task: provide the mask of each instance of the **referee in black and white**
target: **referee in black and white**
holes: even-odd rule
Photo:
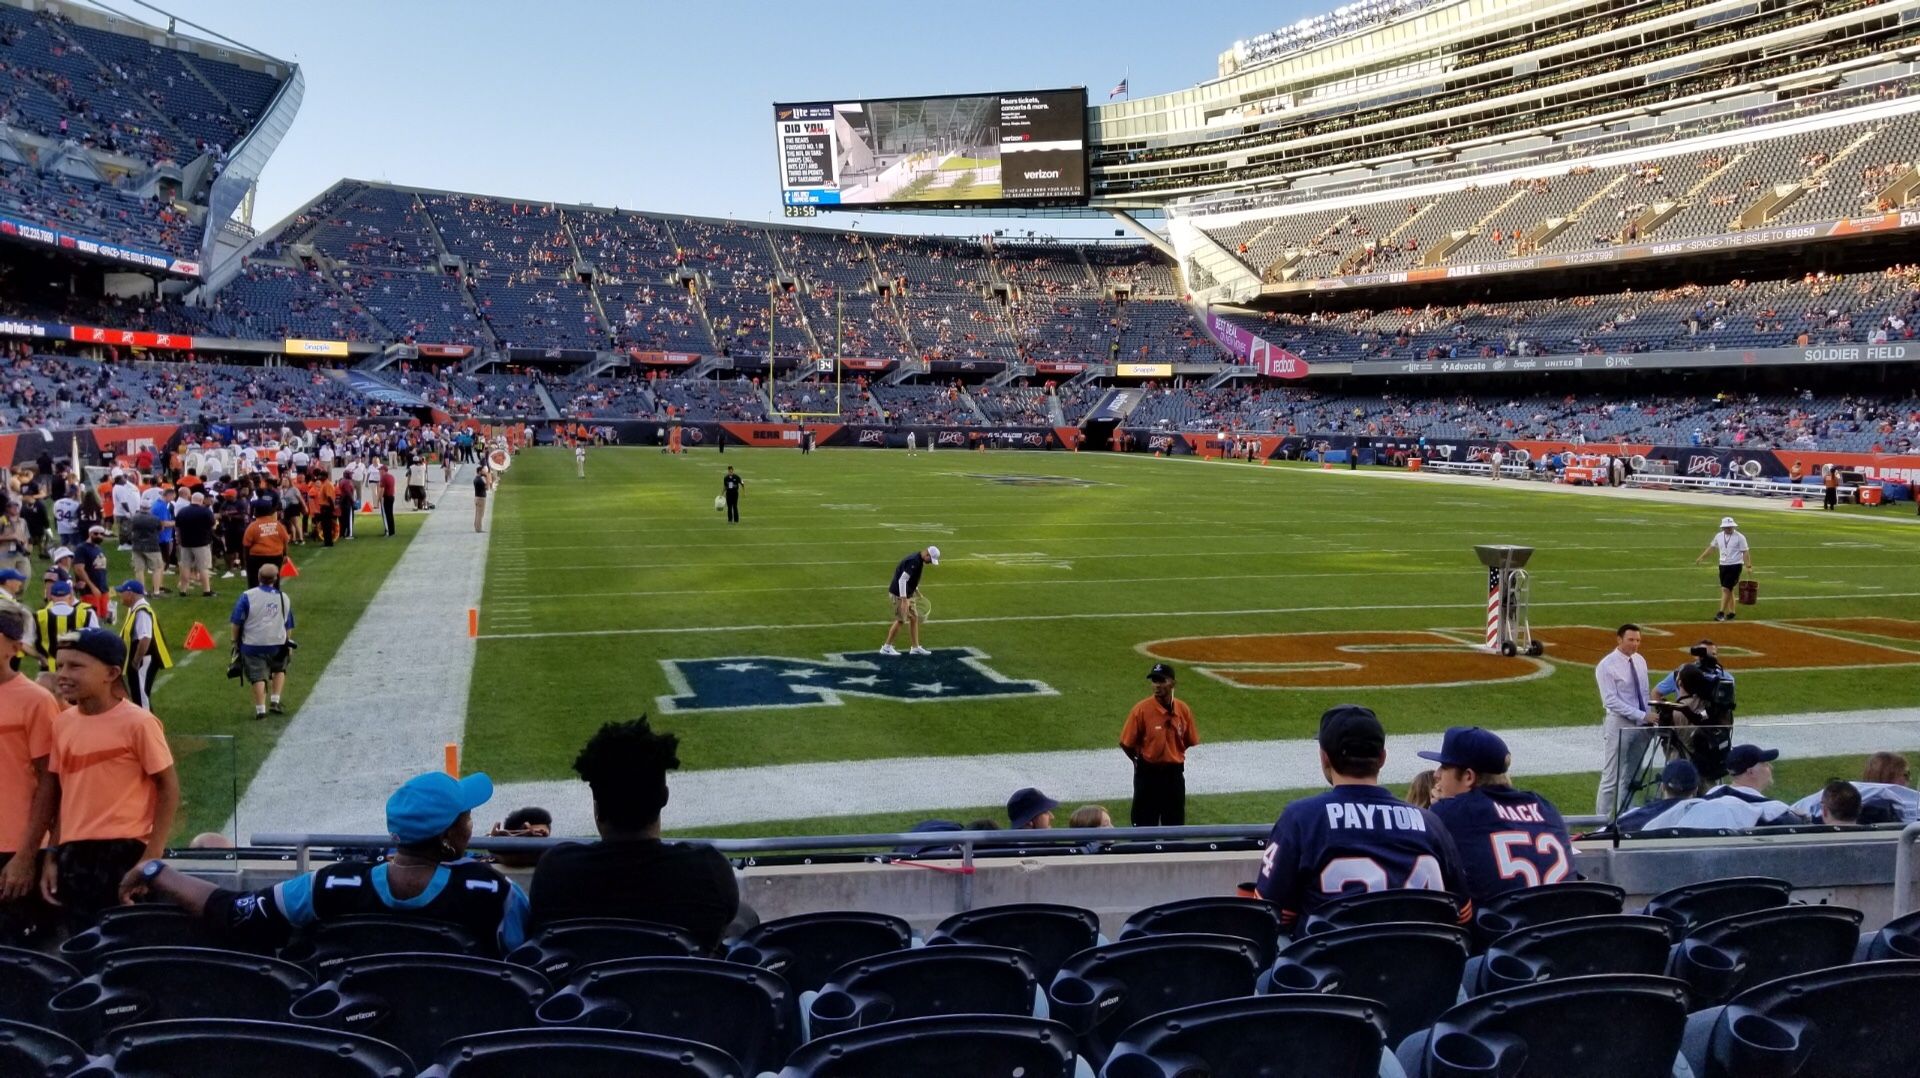
[[[1736,589],[1743,571],[1750,572],[1752,568],[1748,540],[1737,528],[1735,520],[1730,516],[1722,518],[1720,529],[1696,559],[1696,564],[1717,553],[1719,580],[1721,595],[1720,609],[1715,616],[1715,622],[1735,620]]]
[[[728,466],[723,479],[723,494],[729,523],[738,523],[740,519],[739,512],[739,501],[744,482],[732,466]]]

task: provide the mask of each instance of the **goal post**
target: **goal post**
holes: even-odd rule
[[[843,303],[836,294],[834,354],[802,361],[814,364],[813,375],[831,374],[833,390],[831,410],[789,410],[778,407],[776,384],[776,350],[774,346],[774,335],[777,325],[777,284],[770,289],[769,300],[767,376],[766,376],[768,416],[775,418],[839,418],[844,414],[843,397],[842,333]]]

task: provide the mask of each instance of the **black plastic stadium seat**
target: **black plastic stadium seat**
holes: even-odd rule
[[[102,956],[95,972],[51,998],[47,1006],[56,1027],[82,1043],[93,1044],[115,1027],[141,1022],[202,1018],[228,1018],[283,1022],[293,1001],[313,987],[313,977],[297,965],[265,956],[190,947],[146,947],[113,952]]]
[[[1650,899],[1642,912],[1663,919],[1673,926],[1672,933],[1676,940],[1684,937],[1696,926],[1741,913],[1787,905],[1792,885],[1786,880],[1769,877],[1733,877],[1674,888]]]
[[[1026,955],[1016,949],[956,944],[873,955],[849,964],[835,972],[807,1009],[807,1039],[888,1021],[956,1014],[1032,1015],[1036,1001],[1036,978]]]
[[[1684,1054],[1696,1078],[1873,1078],[1914,1074],[1920,1047],[1912,1019],[1920,1010],[1920,959],[1872,962],[1808,972],[1761,984],[1742,992],[1727,1005],[1698,1011],[1689,1019],[1684,1045]]]
[[[184,1076],[195,1078],[258,1078],[269,1075],[308,1078],[404,1078],[418,1071],[406,1054],[394,1046],[369,1037],[293,1024],[226,1019],[192,1019],[146,1023],[122,1027],[105,1037],[104,1052],[110,1061],[100,1077],[149,1078]]]
[[[176,907],[168,905],[145,905],[110,909],[102,912],[94,927],[69,938],[58,949],[59,955],[83,971],[90,970],[108,953],[138,947],[163,946],[220,947],[206,931],[201,920]]]
[[[1201,934],[1171,934],[1139,937],[1102,946],[1074,955],[1064,964],[1049,989],[1050,1015],[1080,1035],[1080,1051],[1091,1061],[1101,1061],[1120,1033],[1142,1019],[1172,1009],[1252,994],[1259,971],[1257,947],[1236,937]]]
[[[1149,935],[1162,935],[1174,933],[1201,933],[1231,936],[1248,940],[1258,947],[1262,967],[1270,964],[1277,953],[1281,928],[1278,908],[1265,901],[1231,896],[1217,896],[1158,904],[1140,910],[1127,919],[1118,936],[1123,940]]]
[[[550,1028],[503,1031],[460,1038],[442,1047],[433,1066],[420,1073],[419,1078],[516,1078],[544,1074],[564,1078],[747,1078],[740,1064],[718,1048],[684,1039],[616,1030]]]
[[[457,1037],[536,1025],[535,1009],[549,989],[544,978],[535,971],[500,961],[461,955],[393,954],[354,959],[336,968],[333,978],[296,1000],[289,1011],[292,1020],[324,1028],[364,1034],[389,1041],[422,1066],[430,1062],[440,1045]]]
[[[956,943],[1009,947],[1028,954],[1039,982],[1048,985],[1068,956],[1098,945],[1100,936],[1098,915],[1089,910],[1074,906],[1039,903],[1024,903],[985,907],[956,914],[944,920],[926,940],[929,945]]]
[[[1410,921],[1427,923],[1458,924],[1460,919],[1460,904],[1453,895],[1437,890],[1402,890],[1355,893],[1332,901],[1306,917],[1294,932],[1294,938],[1360,925]]]
[[[1855,961],[1881,961],[1895,959],[1920,959],[1920,910],[1889,920],[1876,932],[1864,935],[1856,952]]]
[[[1693,991],[1695,1008],[1722,1003],[1744,989],[1793,974],[1845,964],[1851,960],[1858,943],[1862,912],[1844,907],[1796,905],[1751,911],[1700,925],[1672,949],[1669,971],[1687,982]]]
[[[913,931],[904,919],[886,914],[852,911],[838,911],[791,916],[761,923],[732,943],[727,959],[772,970],[782,975],[796,992],[817,990],[835,970],[858,959],[910,947]]]
[[[360,915],[336,919],[313,926],[281,950],[279,957],[303,966],[320,978],[328,978],[339,965],[352,958],[391,953],[435,953],[477,955],[483,952],[482,946],[468,932],[452,924],[424,919],[379,915]]]
[[[1404,1040],[1395,1053],[1409,1078],[1465,1078],[1470,1075],[1504,1078],[1670,1078],[1674,1072],[1687,1016],[1688,995],[1684,984],[1663,976],[1609,975],[1569,978],[1495,992],[1471,999],[1446,1012],[1432,1027]]]
[[[1587,881],[1566,881],[1512,891],[1494,898],[1476,908],[1474,920],[1475,931],[1483,945],[1514,931],[1556,921],[1621,913],[1625,892],[1623,888],[1610,884]]]
[[[1666,921],[1639,914],[1617,913],[1559,921],[1515,931],[1492,942],[1485,954],[1470,961],[1465,982],[1466,992],[1472,996],[1543,981],[1604,974],[1662,974],[1667,968],[1671,944]]]
[[[58,1032],[30,1023],[0,1020],[0,1074],[13,1078],[65,1078],[88,1063],[89,1057],[81,1046]]]
[[[80,974],[71,964],[63,960],[24,949],[0,947],[0,1019],[46,1026],[52,1022],[46,1004],[57,993],[80,979]]]
[[[506,956],[508,961],[538,970],[555,985],[564,983],[576,970],[593,963],[630,958],[669,957],[695,957],[703,952],[699,942],[681,928],[642,921],[613,918],[586,918],[550,922],[535,936]]]
[[[1407,922],[1360,926],[1325,932],[1293,941],[1281,953],[1274,965],[1258,979],[1262,994],[1333,993],[1375,1001],[1386,1009],[1381,1021],[1393,1043],[1418,1030],[1426,1028],[1458,1000],[1463,971],[1471,949],[1471,934],[1460,926]]]
[[[1386,1019],[1381,1005],[1372,1000],[1340,995],[1285,995],[1230,999],[1167,1012],[1139,1022],[1122,1033],[1101,1071],[1102,1078],[1179,1078],[1186,1075],[1257,1076],[1261,1078],[1377,1078],[1384,1073],[1397,1076],[1400,1068],[1384,1060]]]
[[[597,963],[576,973],[569,984],[542,1003],[536,1014],[542,1025],[607,1028],[677,1037],[712,1045],[729,1053],[748,1073],[776,1070],[800,1040],[796,996],[777,973],[736,963],[696,958],[639,958]]]
[[[947,1078],[951,1076],[1020,1076],[1024,1078],[1072,1078],[1078,1057],[1073,1032],[1057,1022],[1020,1016],[971,1015],[907,1020],[854,1030],[815,1040],[797,1049],[778,1078]]]

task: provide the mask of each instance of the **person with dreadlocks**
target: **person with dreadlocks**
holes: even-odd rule
[[[662,841],[660,816],[669,799],[666,774],[679,766],[676,734],[654,732],[645,718],[603,725],[576,756],[573,769],[590,787],[599,843],[566,843],[545,852],[535,868],[530,887],[532,921],[535,926],[581,917],[630,918],[681,927],[707,947],[715,947],[739,910],[738,884],[726,859],[710,845]]]

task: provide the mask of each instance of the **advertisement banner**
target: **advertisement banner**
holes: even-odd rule
[[[141,348],[185,350],[194,348],[194,337],[178,334],[160,334],[143,331],[120,330],[89,326],[73,325],[66,328],[71,339],[76,342]]]
[[[1081,373],[1088,368],[1086,364],[1078,362],[1057,362],[1048,361],[1033,363],[1036,373],[1051,375],[1065,374],[1072,375]]]
[[[988,360],[934,360],[927,364],[927,372],[937,374],[973,373],[996,374],[1006,369],[1002,361]]]
[[[628,354],[631,360],[645,365],[658,366],[690,366],[696,363],[699,358],[696,354],[677,352],[650,351],[631,349]]]
[[[70,336],[70,327],[10,318],[0,318],[0,336],[63,339]]]
[[[350,353],[347,342],[338,341],[303,339],[284,339],[283,346],[285,353],[292,355],[300,355],[344,357]]]
[[[1896,363],[1920,361],[1920,342],[1897,342],[1880,344],[1844,344],[1718,351],[1666,351],[1641,353],[1482,357],[1352,362],[1351,374],[1366,376],[1390,375],[1629,370],[1660,370],[1676,368],[1719,368],[1785,365],[1835,365],[1855,363]]]
[[[1229,351],[1243,361],[1253,366],[1262,376],[1287,379],[1305,378],[1308,372],[1308,364],[1303,358],[1282,347],[1271,343],[1209,309],[1206,315],[1206,324],[1209,331]]]
[[[473,355],[474,349],[472,345],[428,344],[419,344],[415,346],[419,356],[430,358],[465,358]]]
[[[507,358],[515,362],[532,362],[549,361],[583,363],[592,361],[598,355],[593,349],[577,349],[554,347],[547,348],[525,347],[508,347]]]
[[[198,263],[65,232],[0,214],[0,237],[35,243],[74,253],[189,277],[199,277],[201,268]]]
[[[893,366],[895,361],[890,359],[870,358],[841,358],[840,363],[842,368],[849,370],[875,372],[888,370]]]
[[[1173,365],[1166,363],[1118,363],[1116,367],[1116,377],[1169,378],[1173,376]]]

